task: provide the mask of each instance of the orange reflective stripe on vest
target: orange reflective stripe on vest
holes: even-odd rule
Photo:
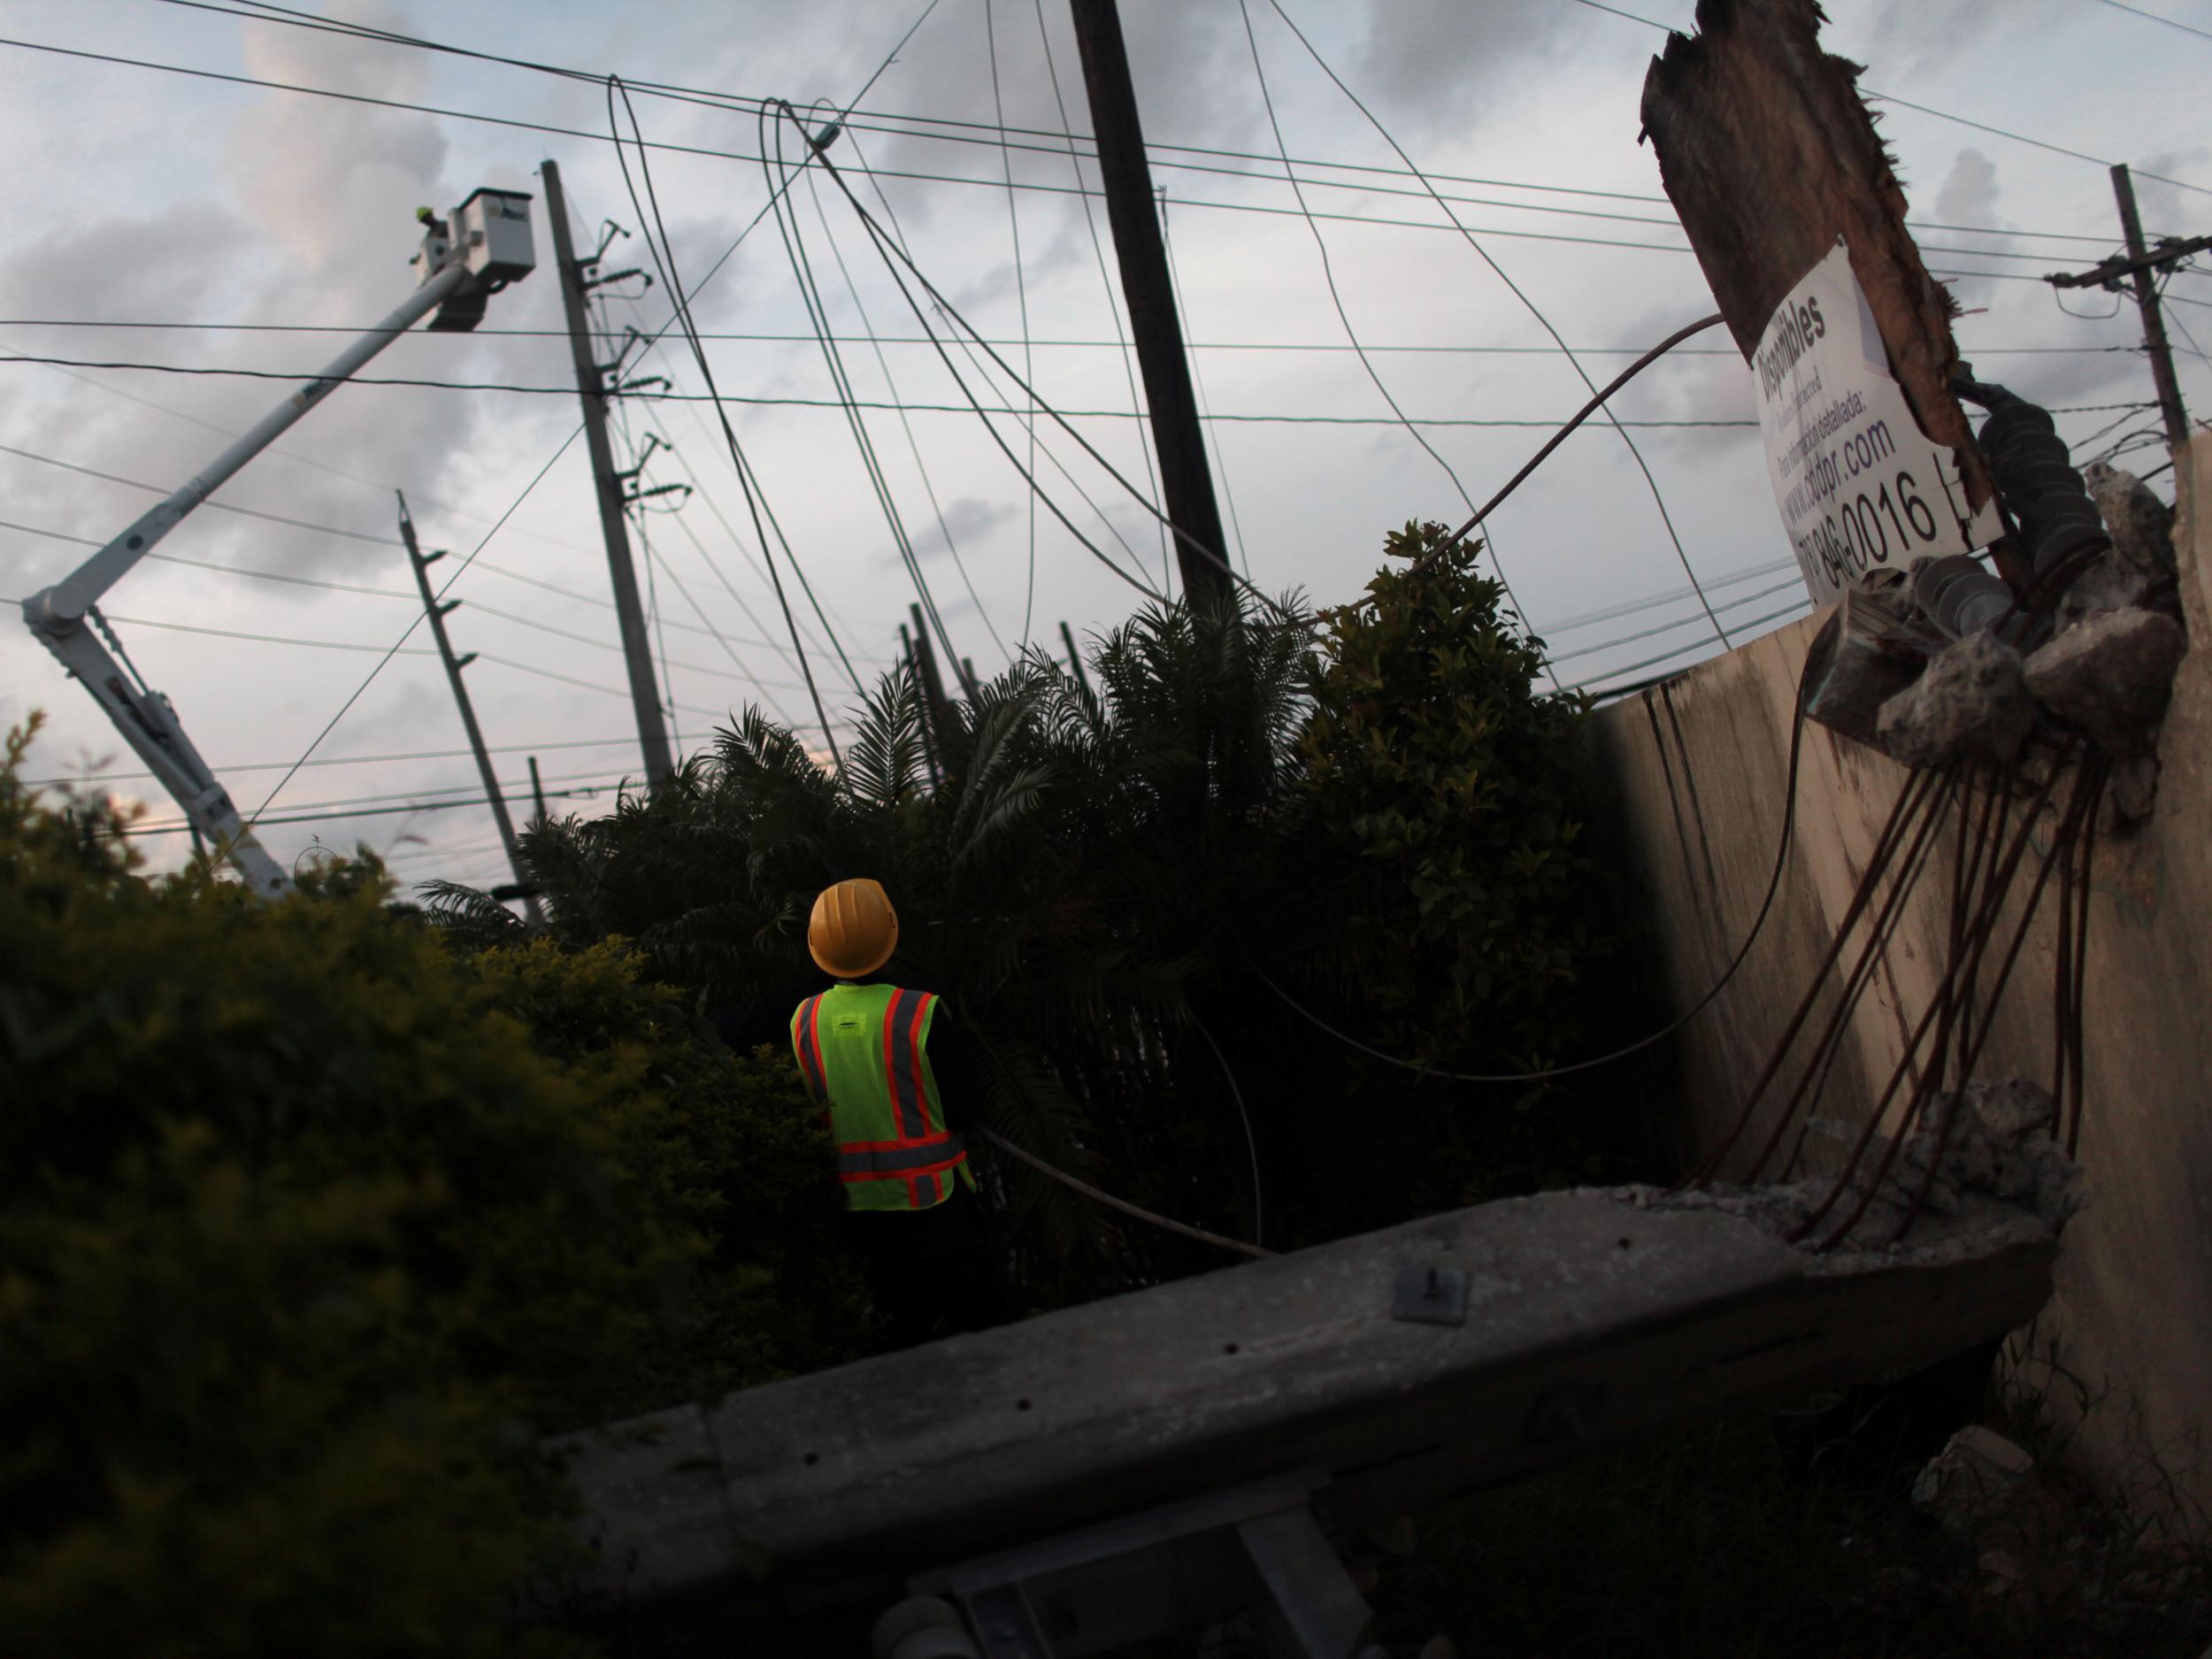
[[[864,1210],[915,1210],[931,1207],[949,1195],[955,1170],[972,1183],[962,1140],[948,1130],[927,1056],[927,1035],[939,999],[932,994],[888,986],[841,984],[800,1004],[790,1023],[795,1053],[810,1094],[827,1103],[849,1207]]]

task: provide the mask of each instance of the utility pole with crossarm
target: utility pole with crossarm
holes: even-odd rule
[[[2113,165],[2110,172],[2128,252],[2108,258],[2086,273],[2051,274],[2045,279],[2055,288],[2101,287],[2117,294],[2124,281],[2131,287],[2141,317],[2146,346],[2170,446],[2177,449],[2188,440],[2188,426],[2165,328],[2156,274],[2172,273],[2186,257],[2212,248],[2212,236],[2162,239],[2154,250],[2146,246],[2128,165]]]

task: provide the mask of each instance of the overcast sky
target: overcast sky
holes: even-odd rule
[[[614,159],[602,87],[160,0],[14,0],[5,6],[1,349],[11,355],[309,373],[410,292],[418,205],[449,206],[480,184],[540,192],[539,164],[559,163],[580,239],[605,220],[642,229]],[[426,543],[478,555],[449,623],[503,779],[522,799],[534,752],[561,810],[595,812],[639,761],[588,469],[577,407],[544,224],[535,275],[492,301],[485,327],[529,333],[405,338],[367,373],[567,389],[565,393],[347,387],[215,498],[311,527],[204,508],[134,572],[104,602],[130,656],[251,812],[418,615],[392,497],[403,488]],[[1237,561],[1263,588],[1344,601],[1372,573],[1384,533],[1410,518],[1463,519],[1586,395],[1536,319],[1402,172],[1301,169],[1346,319],[1402,410],[1424,425],[1419,447],[1350,350],[1314,236],[1282,172],[1238,0],[1123,0],[1142,117],[1154,157]],[[1575,0],[1283,0],[1317,50],[1448,196],[1464,225],[1600,378],[1711,304],[1637,134],[1639,91],[1662,31]],[[1089,129],[1062,0],[938,0],[829,154],[952,305],[1019,367],[1025,305],[1035,386],[1141,492],[1149,475],[1093,227],[1057,131]],[[1033,498],[946,373],[838,187],[810,171],[787,196],[858,396],[962,408],[865,416],[895,503],[955,645],[987,675],[1021,642],[1111,626],[1139,598]],[[1866,85],[1938,111],[2212,189],[2202,101],[2212,40],[2092,0],[1828,0],[1830,47],[1867,65]],[[1962,345],[1982,373],[2053,406],[2124,405],[2152,396],[2133,311],[2093,290],[2059,303],[2038,274],[2093,263],[2117,238],[2102,166],[1893,104],[1882,117],[1918,222],[1925,257],[1956,278]],[[849,104],[920,13],[925,0],[348,3],[320,12],[533,61],[810,107]],[[0,591],[14,602],[73,569],[157,497],[76,468],[171,489],[283,395],[283,382],[0,361]],[[710,406],[631,398],[619,404],[618,453],[663,435],[644,482],[698,485],[642,519],[641,557],[681,749],[696,749],[748,700],[819,738]],[[1630,679],[1717,650],[1641,476],[1616,435],[1579,434],[1493,520],[1502,571],[1570,682]],[[726,397],[827,401],[833,386],[772,218],[740,239],[770,196],[753,112],[639,95],[637,120],[656,148],[652,179],[702,331],[793,338],[707,342]],[[1743,365],[1717,333],[1651,372],[1617,403],[1624,418],[1678,423],[1636,432],[1695,569],[1739,643],[1802,600],[1765,477]],[[913,589],[840,410],[733,400],[730,417],[840,643],[867,682],[890,664]],[[426,629],[418,629],[268,809],[270,820],[479,794],[465,754],[462,732]],[[18,624],[0,625],[0,723],[47,711],[33,776],[109,771],[120,795],[150,788],[102,714]],[[268,825],[279,859],[365,839],[407,878],[505,879],[488,811],[477,805]],[[1396,170],[1395,156],[1271,9],[1254,0],[1250,19],[1276,119],[1293,157]],[[1152,588],[1172,588],[1156,523],[1122,486],[1048,422],[1039,432],[1039,481],[1086,538]],[[2212,195],[2140,180],[2151,234],[2204,232]],[[2083,458],[2153,420],[2095,407],[2061,420]],[[606,321],[654,334],[669,317],[664,287],[611,288]],[[835,714],[854,693],[798,592],[813,669]],[[696,396],[702,380],[674,334],[631,367]],[[2212,414],[2212,362],[2177,337],[2184,395]],[[2141,9],[2212,32],[2208,0],[2144,0]],[[24,42],[211,72],[241,82],[27,50]],[[1686,28],[1690,0],[1640,0],[1624,9]],[[954,353],[969,385],[995,403],[1015,389]],[[331,333],[117,327],[119,324],[288,325]],[[429,110],[310,96],[263,82],[324,88]],[[2174,319],[2212,343],[2212,311],[2194,303]],[[207,570],[206,564],[342,585],[340,590]],[[141,843],[157,866],[188,850],[171,835]],[[2172,293],[2212,303],[2212,279],[2187,273]],[[609,262],[650,265],[634,234]]]

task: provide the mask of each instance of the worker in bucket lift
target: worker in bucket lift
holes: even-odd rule
[[[836,984],[800,1003],[789,1022],[793,1046],[805,1086],[833,1131],[850,1233],[894,1348],[911,1346],[944,1333],[979,1329],[1002,1318],[1001,1274],[988,1240],[964,1144],[948,1122],[940,1082],[964,1109],[973,1101],[974,1064],[941,997],[876,979],[898,945],[898,918],[882,886],[862,877],[837,882],[817,896],[807,938],[812,959]]]

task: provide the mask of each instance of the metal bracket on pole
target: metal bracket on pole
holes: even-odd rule
[[[588,292],[633,278],[641,278],[642,285],[641,294],[652,287],[654,280],[652,274],[635,268],[626,268],[597,276],[585,276],[580,269],[577,279],[579,288]]]

